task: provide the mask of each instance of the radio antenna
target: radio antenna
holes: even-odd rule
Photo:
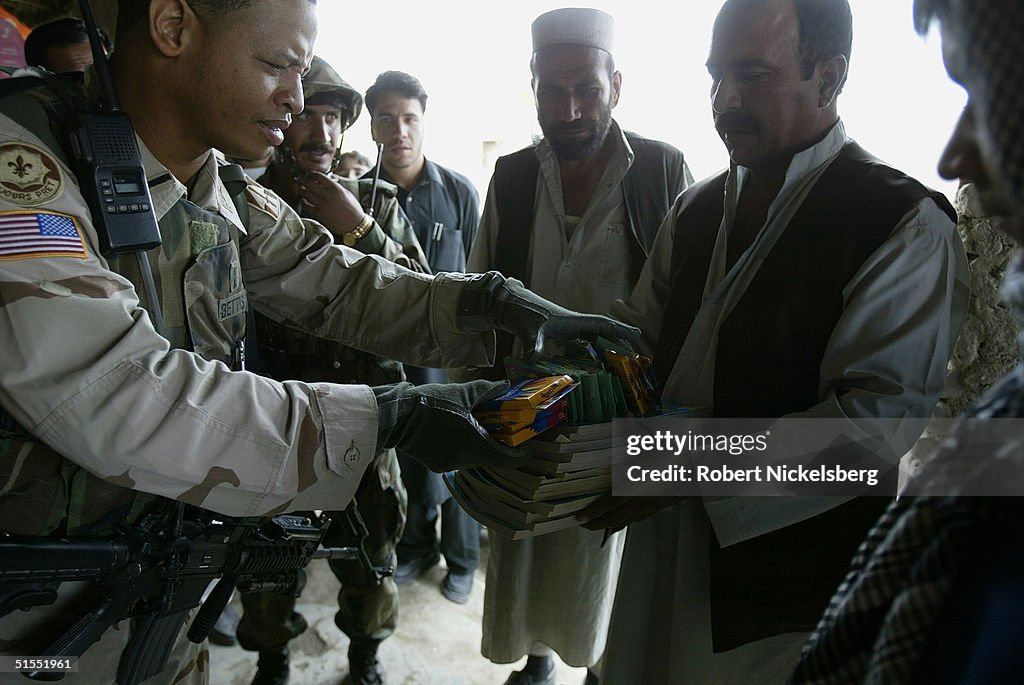
[[[113,81],[111,70],[106,55],[105,47],[102,43],[98,29],[88,0],[79,0],[80,7],[87,30],[89,38],[94,61],[94,69],[97,76],[103,103],[107,111],[118,111],[120,107]]]

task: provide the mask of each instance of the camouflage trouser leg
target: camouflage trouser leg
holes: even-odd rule
[[[404,529],[407,507],[407,499],[394,450],[385,450],[378,454],[373,464],[364,475],[356,494],[360,512],[368,530],[365,546],[371,562],[376,566],[394,566],[396,562],[396,546]],[[356,560],[331,560],[330,566],[342,585],[338,596],[339,610],[335,617],[336,624],[354,642],[378,642],[393,634],[397,623],[399,600],[397,587],[392,577],[386,577],[375,587]],[[329,545],[345,544],[344,540],[331,536],[343,530],[341,526],[329,528],[326,538]],[[342,516],[340,512],[333,512],[332,517]]]
[[[302,615],[295,611],[296,597],[267,592],[259,593],[243,593],[240,597],[243,608],[243,614],[237,627],[236,634],[240,646],[244,649],[252,651],[272,651],[284,647],[289,641],[303,632],[308,627]]]
[[[395,547],[404,527],[407,503],[394,450],[380,452],[362,478],[356,496],[361,515],[368,530],[368,537],[364,544],[373,565],[395,565]],[[330,561],[331,568],[342,584],[338,597],[339,607],[335,622],[350,639],[379,641],[391,635],[396,626],[398,610],[397,588],[392,578],[386,578],[375,588],[357,561],[351,560]],[[249,593],[241,595],[243,615],[237,629],[237,640],[244,649],[255,651],[268,651],[280,648],[307,628],[306,620],[295,610],[296,598],[272,593]],[[341,512],[324,512],[337,522],[326,531],[325,546],[348,546],[354,542],[344,536],[345,527],[338,522]]]
[[[54,605],[34,608],[28,612],[16,611],[0,620],[0,654],[15,656],[36,656],[66,628],[70,618],[76,617],[96,599],[95,588],[85,583],[66,583],[60,587],[60,597]],[[122,653],[132,633],[132,621],[125,620],[108,629],[97,642],[92,645],[78,661],[77,672],[67,674],[60,682],[67,685],[95,685],[99,683],[114,683]],[[163,671],[144,681],[144,685],[207,685],[209,676],[209,655],[207,643],[194,644],[185,636],[196,610],[192,610],[184,623]],[[19,673],[0,673],[0,682],[4,685],[21,685],[32,682]]]

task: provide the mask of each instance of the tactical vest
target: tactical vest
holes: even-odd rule
[[[401,363],[291,328],[256,312],[253,316],[257,343],[256,361],[248,366],[250,370],[277,380],[291,379],[312,382],[327,382],[345,384],[387,385],[405,380],[404,371]]]
[[[156,290],[172,347],[194,351],[207,359],[236,364],[245,339],[248,302],[240,268],[237,229],[223,218],[182,198],[158,221],[163,244],[147,254],[156,283]],[[72,534],[101,534],[118,522],[133,518],[156,498],[102,481],[40,442],[0,407],[0,532],[25,535]],[[28,90],[23,83],[0,92],[0,96],[22,89],[0,101],[3,112],[41,138],[52,153],[68,164],[60,128],[68,113],[68,93],[58,94],[51,89],[62,85],[54,81],[48,88],[40,82]],[[132,282],[144,307],[148,305],[135,254],[109,259],[109,267]],[[244,207],[239,167],[227,166],[221,172],[238,208]]]
[[[256,348],[255,361],[248,366],[250,370],[280,381],[291,379],[312,382],[327,382],[345,384],[385,385],[405,381],[402,363],[297,330],[259,313],[254,313],[252,320],[255,332]],[[360,182],[357,196],[365,212],[370,212],[370,182]],[[384,191],[377,194],[377,215],[387,195]],[[258,180],[263,183],[269,174]],[[266,187],[273,189],[268,181]]]

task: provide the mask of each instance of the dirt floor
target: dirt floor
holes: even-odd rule
[[[513,665],[494,665],[480,654],[481,629],[487,548],[485,539],[482,549],[481,568],[477,570],[471,600],[463,605],[452,603],[440,594],[439,585],[446,572],[443,563],[400,589],[401,607],[398,627],[394,635],[381,645],[380,656],[388,685],[501,685],[513,669],[521,668],[525,660]],[[297,606],[309,623],[309,630],[292,642],[291,685],[340,685],[348,671],[346,655],[348,639],[333,623],[338,583],[323,560],[317,560],[309,567],[309,582]],[[211,645],[211,685],[249,685],[255,672],[256,655],[236,647],[228,648]],[[586,675],[586,669],[568,667],[556,659],[557,684],[562,685],[581,685]]]

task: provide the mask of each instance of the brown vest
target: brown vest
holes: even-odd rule
[[[746,292],[721,327],[718,340],[714,384],[714,415],[721,417],[773,418],[807,409],[819,402],[820,367],[828,340],[843,310],[843,288],[870,255],[887,239],[902,217],[924,198],[930,197],[956,222],[956,215],[946,198],[877,160],[855,143],[848,143],[818,181],[762,264]],[[847,570],[849,562],[863,538],[889,502],[889,496],[860,497],[823,514],[748,541],[721,549],[712,537],[710,554],[713,645],[716,653],[779,633],[812,630]],[[684,195],[676,226],[670,293],[654,358],[656,373],[663,383],[668,377],[701,304],[713,248],[724,213],[725,173],[695,185]],[[889,493],[895,494],[895,481],[885,483]]]

